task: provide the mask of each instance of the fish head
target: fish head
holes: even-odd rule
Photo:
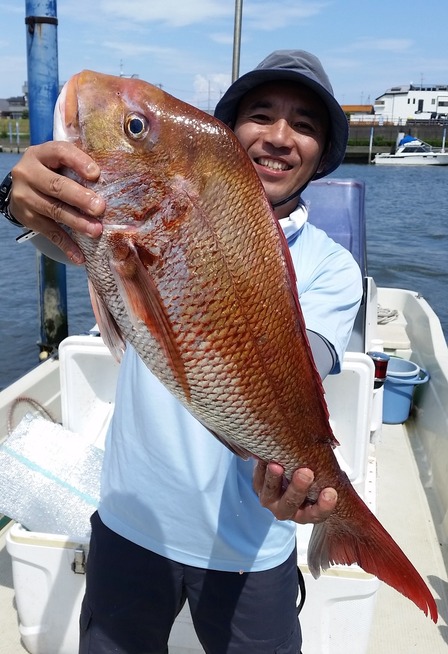
[[[152,150],[158,141],[160,120],[160,108],[163,104],[160,89],[136,79],[127,79],[85,70],[75,75],[65,84],[57,101],[55,110],[54,135],[55,140],[71,141],[87,153],[101,157],[101,153],[106,153],[109,158],[111,152],[119,151],[124,153],[147,152]]]
[[[207,152],[207,157],[201,156],[209,141],[215,142],[226,131],[226,138],[236,139],[228,128],[209,115],[177,99],[155,86],[136,78],[125,78],[84,70],[74,76],[65,84],[57,101],[54,116],[54,140],[71,141],[90,156],[100,165],[103,183],[138,173],[153,179],[165,180],[179,178],[194,180],[195,189],[198,193],[216,169],[215,148],[211,147]],[[237,141],[234,149],[240,149]]]

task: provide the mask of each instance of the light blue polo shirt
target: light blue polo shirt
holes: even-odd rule
[[[104,523],[115,532],[141,546],[176,561],[194,566],[225,571],[259,571],[269,569],[283,563],[294,548],[296,531],[294,522],[277,521],[269,510],[262,507],[252,488],[253,460],[243,461],[215,439],[164,387],[142,362],[132,347],[128,345],[121,366],[114,414],[107,438],[99,513]],[[298,213],[283,221],[297,275],[300,300],[307,328],[324,336],[334,347],[339,360],[333,372],[337,372],[350,336],[362,293],[360,270],[350,253],[330,239],[324,232],[306,222],[306,210],[301,206]]]

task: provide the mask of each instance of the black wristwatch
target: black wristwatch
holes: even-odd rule
[[[0,188],[0,213],[4,215],[5,218],[13,224],[19,227],[23,227],[23,225],[17,220],[12,215],[9,210],[10,198],[12,186],[12,177],[11,173],[8,173],[2,182]]]

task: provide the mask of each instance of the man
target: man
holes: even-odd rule
[[[198,637],[207,653],[263,654],[300,652],[301,635],[296,608],[298,589],[295,545],[296,523],[320,522],[330,515],[337,501],[334,489],[323,489],[315,506],[302,506],[314,474],[308,469],[297,470],[285,489],[281,466],[241,460],[219,443],[172,397],[144,365],[132,347],[128,346],[121,367],[114,414],[107,439],[99,510],[92,518],[92,535],[87,578],[87,589],[81,616],[80,654],[160,654],[165,653],[172,623],[187,598]],[[307,211],[299,196],[310,180],[332,173],[343,159],[347,138],[347,122],[319,60],[304,51],[280,51],[272,53],[254,70],[241,77],[228,90],[216,107],[216,116],[231,126],[251,159],[287,237],[299,282],[299,295],[316,364],[322,377],[331,372],[338,372],[362,295],[360,272],[351,255],[306,221]],[[104,211],[104,202],[89,190],[54,172],[63,165],[89,180],[96,180],[100,171],[88,156],[69,144],[48,143],[28,150],[14,170],[9,212],[24,225],[41,233],[75,262],[82,263],[82,255],[60,224],[98,236],[102,226],[95,219]]]

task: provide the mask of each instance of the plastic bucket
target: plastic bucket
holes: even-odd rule
[[[412,361],[407,360],[391,356],[388,364],[386,381],[384,385],[383,408],[383,422],[387,424],[399,424],[405,422],[409,416],[411,408],[413,395],[416,385],[425,384],[429,379],[429,374]]]

